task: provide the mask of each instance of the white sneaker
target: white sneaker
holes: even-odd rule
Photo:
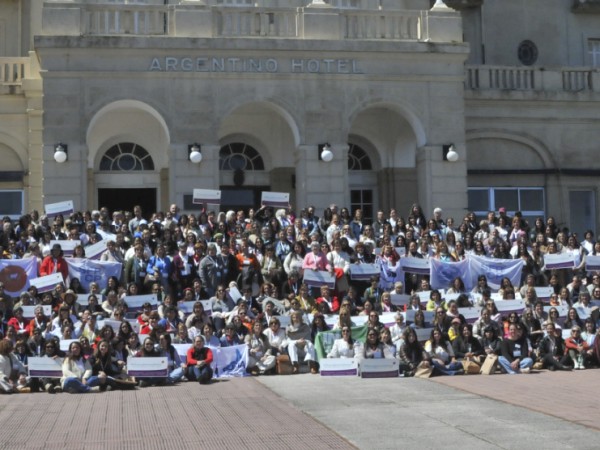
[[[526,374],[530,373],[531,371],[531,369],[529,368],[523,368],[522,370],[521,368],[521,373]]]

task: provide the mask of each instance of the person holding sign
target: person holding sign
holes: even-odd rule
[[[62,368],[63,376],[61,379],[61,383],[63,391],[73,394],[78,393],[86,393],[91,391],[92,387],[99,386],[103,381],[106,382],[106,375],[93,376],[92,367],[89,361],[84,359],[82,353],[82,347],[80,341],[72,341],[69,346],[69,352],[63,363]]]
[[[44,258],[40,267],[40,276],[45,276],[50,275],[56,273],[61,273],[62,276],[65,283],[68,276],[68,265],[66,261],[63,256],[62,248],[60,244],[54,244],[51,249],[50,254]]]

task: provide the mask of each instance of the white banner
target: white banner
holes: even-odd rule
[[[193,189],[193,197],[192,204],[207,204],[220,205],[221,201],[221,190],[197,189]]]
[[[554,293],[554,288],[552,287],[534,287],[536,294],[537,298],[541,300],[549,300],[552,293]]]
[[[586,263],[585,265],[586,271],[590,271],[591,272],[596,271],[600,271],[600,256],[591,255],[587,255],[585,258]]]
[[[396,306],[403,306],[409,304],[411,296],[406,294],[391,294],[391,303]]]
[[[50,243],[50,247],[55,246],[53,245],[58,244],[60,245],[62,250],[65,257],[69,257],[73,255],[75,246],[82,244],[80,240],[51,240]]]
[[[235,345],[237,346],[225,347],[221,347],[213,350],[213,357],[215,357],[218,376],[220,378],[242,377],[246,376],[246,369],[248,362],[248,345]]]
[[[32,279],[31,278],[29,282],[30,286],[34,286],[38,289],[38,293],[48,292],[54,289],[57,284],[64,284],[62,274],[60,273],[54,273],[49,275],[37,278]]]
[[[497,308],[499,313],[507,314],[512,312],[516,312],[520,315],[525,308],[525,304],[523,300],[501,300],[494,302]]]
[[[434,259],[429,260],[431,271],[431,275],[430,284],[433,289],[446,288],[451,286],[452,282],[456,277],[460,277],[464,281],[466,290],[470,290],[473,286],[468,286],[471,282],[469,261],[465,260],[457,262],[444,262]]]
[[[108,240],[103,240],[85,248],[85,255],[87,259],[95,260],[99,260],[101,256],[107,249],[107,244]]]
[[[430,265],[428,259],[411,257],[405,257],[400,260],[401,267],[404,272],[422,275],[430,275]]]
[[[520,286],[523,264],[521,259],[498,259],[485,257],[474,255],[469,255],[470,280],[463,279],[466,288],[469,290],[477,284],[477,277],[480,275],[485,275],[489,286],[494,290],[498,290],[501,284],[501,280],[506,277],[510,279],[511,283],[515,286]]]
[[[262,206],[269,206],[277,208],[290,208],[289,199],[289,193],[275,192],[262,192],[261,203]]]
[[[380,268],[378,264],[352,264],[350,267],[351,280],[370,280],[370,278],[374,276],[378,276],[380,272]]]
[[[544,255],[545,270],[560,269],[570,269],[575,267],[575,260],[572,254],[564,253],[566,254],[548,254]]]
[[[59,215],[69,215],[74,212],[74,208],[73,201],[69,200],[71,201],[66,201],[50,204],[45,205],[45,211],[46,215],[50,218],[55,217]]]
[[[18,259],[0,259],[0,282],[4,283],[5,294],[16,297],[22,292],[27,290],[30,284],[29,280],[37,277],[38,273],[38,262],[36,257],[28,257],[30,258]]]
[[[99,285],[100,289],[106,288],[108,280],[112,275],[118,279],[121,277],[122,264],[117,262],[100,261],[78,258],[66,258],[68,265],[70,278],[78,278],[83,288],[89,292],[89,286],[91,282],[95,282]]]
[[[158,299],[156,294],[146,294],[148,295],[125,296],[124,301],[127,306],[129,310],[140,310],[145,303],[149,303],[152,305],[152,309],[157,309],[158,303]]]
[[[306,285],[312,287],[320,287],[326,284],[331,289],[335,289],[335,275],[330,274],[328,271],[323,271],[305,270],[303,280]]]

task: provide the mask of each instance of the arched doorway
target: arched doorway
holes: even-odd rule
[[[269,190],[268,175],[265,171],[264,160],[258,151],[252,146],[243,142],[232,142],[221,147],[219,154],[220,186],[222,195],[221,200],[221,209],[239,211],[257,207],[260,203],[262,191]]]
[[[120,184],[127,186],[125,178],[131,178],[131,175],[154,171],[154,162],[148,151],[138,144],[130,142],[121,142],[110,147],[101,158],[98,170],[103,173],[102,179],[110,179],[117,180],[121,177]],[[98,187],[98,205],[107,207],[112,211],[120,210],[125,211],[132,211],[135,205],[140,205],[145,216],[157,211],[157,187],[143,187],[133,185],[128,187]]]

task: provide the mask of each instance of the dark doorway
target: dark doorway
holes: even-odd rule
[[[109,209],[110,213],[117,210],[128,211],[133,211],[134,205],[141,205],[143,216],[148,219],[153,213],[157,211],[157,192],[156,188],[108,188],[106,189],[98,189],[98,206],[101,207],[105,206]]]
[[[236,211],[243,210],[247,213],[250,208],[256,209],[260,208],[261,198],[263,191],[270,191],[270,186],[246,186],[242,187],[228,186],[221,186],[220,188],[222,197],[220,209],[223,211],[232,210]]]

